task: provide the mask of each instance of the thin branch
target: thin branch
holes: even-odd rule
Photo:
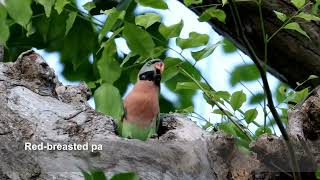
[[[215,3],[217,4],[209,4],[205,5],[193,6],[190,8],[189,9],[193,10],[193,9],[207,7],[220,6],[224,5],[220,3]]]
[[[245,35],[241,19],[236,5],[234,1],[235,0],[229,0],[231,11],[234,12],[235,17],[237,26],[242,29],[240,32],[240,37],[244,43],[244,45],[248,51],[249,54],[251,58],[256,65],[260,73],[264,87],[265,92],[267,99],[269,108],[276,122],[283,137],[287,144],[289,152],[293,170],[295,172],[293,172],[295,179],[301,179],[299,171],[299,167],[296,159],[292,144],[290,143],[290,139],[287,132],[286,131],[278,113],[275,107],[273,102],[272,95],[267,78],[266,73],[264,70],[263,66],[261,65],[260,60],[256,54],[253,48]]]

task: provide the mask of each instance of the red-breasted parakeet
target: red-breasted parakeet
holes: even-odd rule
[[[160,110],[159,105],[159,100],[160,86],[161,76],[164,70],[164,63],[158,59],[153,59],[155,60],[148,61],[141,69],[138,74],[138,79],[131,92],[125,97],[124,102],[124,115],[122,119],[118,124],[118,134],[123,137],[144,140],[146,140],[152,136],[157,134],[160,122],[159,115]]]

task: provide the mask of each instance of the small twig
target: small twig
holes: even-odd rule
[[[87,105],[85,108],[83,108],[80,110],[74,113],[70,114],[66,117],[62,118],[65,120],[69,120],[75,117],[81,113],[87,110],[88,109]]]
[[[209,4],[205,5],[193,6],[188,9],[192,9],[191,10],[198,8],[209,7],[217,6],[221,6],[224,4],[215,3],[217,4]]]

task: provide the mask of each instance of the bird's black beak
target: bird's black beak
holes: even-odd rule
[[[154,75],[154,78],[157,83],[157,81],[160,82],[161,80],[161,73],[159,69],[156,69],[156,71]]]
[[[161,77],[161,75],[164,69],[164,63],[162,62],[158,62],[154,64],[155,70],[154,79],[156,84],[159,85],[160,85]]]

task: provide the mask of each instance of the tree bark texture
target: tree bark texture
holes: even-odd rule
[[[290,167],[285,144],[281,137],[270,135],[264,135],[249,145],[252,151],[244,153],[235,143],[234,137],[218,132],[210,133],[200,128],[189,119],[178,114],[171,114],[162,116],[163,124],[161,136],[144,141],[120,138],[115,133],[113,119],[91,109],[87,102],[90,92],[84,84],[77,86],[63,86],[56,77],[54,72],[40,56],[31,50],[20,55],[15,63],[0,63],[0,166],[0,179],[83,179],[80,169],[100,168],[109,176],[116,173],[131,171],[136,172],[141,179],[241,179],[270,179],[276,177],[289,177]],[[314,177],[315,168],[320,165],[319,137],[320,133],[319,120],[319,98],[320,90],[315,90],[307,100],[289,114],[289,125],[287,130],[294,140],[297,157],[301,168],[305,173],[305,177]],[[32,143],[37,145],[43,143],[77,144],[102,145],[102,150],[96,151],[87,150],[79,151],[45,151],[35,151],[25,150],[25,143]]]
[[[307,22],[299,18],[295,18],[294,21],[298,22],[311,38],[311,40],[297,32],[292,30],[282,30],[271,40],[268,46],[268,71],[274,75],[279,79],[293,87],[297,86],[296,82],[302,82],[307,79],[310,75],[316,75],[320,76],[320,23],[315,21]],[[242,51],[248,54],[243,43],[240,39],[239,32],[244,31],[253,48],[262,61],[264,57],[264,46],[260,18],[258,8],[256,1],[239,1],[236,2],[243,25],[242,28],[236,27],[230,8],[228,4],[222,8],[226,13],[227,15],[225,24],[215,19],[211,19],[210,23],[215,31],[234,42]],[[265,30],[269,37],[284,23],[277,19],[274,10],[287,14],[288,17],[292,16],[297,10],[290,2],[290,0],[263,0],[262,10]],[[217,4],[222,1],[210,0],[203,0],[203,5]],[[199,15],[207,8],[194,8],[197,6],[190,8]],[[318,84],[319,80],[315,80],[310,84]],[[312,6],[306,6],[306,9],[310,10]]]

